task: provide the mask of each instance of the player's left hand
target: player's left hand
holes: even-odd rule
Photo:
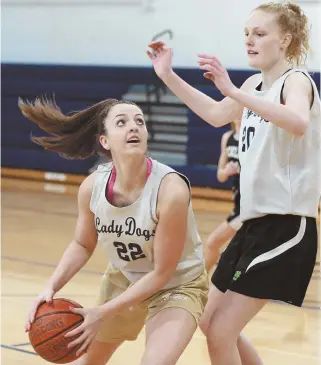
[[[240,174],[240,168],[238,162],[231,161],[226,165],[224,170],[227,176],[232,176],[238,174]]]
[[[231,96],[237,88],[231,81],[227,71],[221,64],[219,60],[214,56],[206,54],[198,54],[198,62],[200,66],[200,69],[205,70],[204,77],[209,79],[213,81],[216,86],[224,96]]]
[[[77,356],[86,350],[95,337],[99,329],[103,316],[100,307],[95,307],[93,308],[69,308],[73,312],[82,315],[84,319],[83,323],[79,326],[65,335],[66,338],[71,337],[82,333],[78,338],[68,344],[68,348],[81,344],[83,345],[78,349],[76,354]]]

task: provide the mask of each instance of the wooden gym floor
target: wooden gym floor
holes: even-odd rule
[[[3,365],[45,364],[46,362],[34,354],[24,330],[25,319],[30,303],[41,290],[57,264],[67,244],[72,238],[77,214],[76,195],[77,187],[51,184],[18,179],[2,178],[2,361]],[[316,365],[321,363],[321,289],[320,268],[318,262],[302,309],[276,303],[270,303],[265,308],[244,331],[255,344],[266,365]],[[58,295],[75,300],[85,306],[94,306],[99,284],[100,275],[104,270],[108,262],[98,247],[93,256],[84,268]],[[225,218],[231,206],[229,202],[192,199],[200,233],[204,242],[212,230]],[[205,338],[198,329],[191,342],[179,361],[179,365],[204,365],[209,363]],[[144,333],[142,332],[136,342],[126,342],[110,360],[110,365],[134,365],[139,363],[144,347]]]

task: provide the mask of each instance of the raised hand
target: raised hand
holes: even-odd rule
[[[214,82],[215,85],[220,91],[224,96],[231,96],[237,88],[231,81],[227,71],[221,64],[219,60],[214,56],[206,54],[198,54],[198,62],[200,66],[200,69],[205,70],[204,77],[209,79]]]
[[[151,60],[156,73],[160,79],[163,79],[172,72],[172,50],[162,41],[156,41],[149,44],[148,46],[153,51],[147,50],[147,54]]]

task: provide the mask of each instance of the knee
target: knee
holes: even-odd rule
[[[202,318],[201,319],[199,323],[199,327],[201,331],[202,331],[205,336],[209,335],[208,334],[209,324],[209,322]]]
[[[226,326],[220,326],[219,324],[215,324],[215,322],[213,322],[207,329],[205,334],[207,339],[208,348],[210,352],[216,352],[225,351],[230,347],[236,345],[238,336],[235,337],[233,333],[226,328]]]

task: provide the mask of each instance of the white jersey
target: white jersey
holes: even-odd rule
[[[134,283],[154,269],[153,242],[158,221],[156,213],[158,193],[163,178],[170,173],[178,173],[171,168],[152,159],[152,169],[141,195],[137,201],[127,207],[116,207],[109,203],[106,197],[106,188],[113,167],[112,163],[100,165],[96,172],[96,178],[91,199],[91,210],[95,216],[96,228],[98,235],[98,243],[105,251],[112,266],[121,270],[130,282]],[[195,279],[204,272],[204,264],[202,243],[198,233],[192,207],[190,202],[188,213],[188,224],[185,245],[174,275],[164,289],[172,288]],[[189,185],[188,180],[184,178]]]
[[[301,69],[291,69],[274,82],[271,88],[265,91],[259,91],[257,86],[251,93],[258,98],[280,104],[281,93],[286,78],[294,72],[303,72],[310,80],[313,87],[314,98],[310,113],[309,125],[303,136],[299,137],[289,133],[261,117],[251,110],[244,108],[240,132],[239,149],[239,158],[241,167],[240,180],[241,202],[241,217],[242,221],[262,216],[268,214],[287,214],[316,217],[321,188],[320,171],[321,155],[321,132],[320,101],[316,85],[307,72]],[[259,81],[258,86],[262,83]]]

